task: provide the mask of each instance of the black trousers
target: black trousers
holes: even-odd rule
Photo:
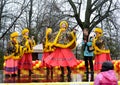
[[[90,63],[90,69],[92,73],[93,71],[93,56],[84,56],[85,65],[86,69],[86,72],[89,72],[88,66]]]

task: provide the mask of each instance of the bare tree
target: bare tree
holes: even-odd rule
[[[74,15],[70,15],[75,17],[73,18],[77,19],[76,20],[78,24],[82,29],[87,28],[91,31],[95,26],[96,28],[96,24],[97,25],[112,14],[113,14],[114,10],[117,10],[118,9],[116,5],[118,4],[114,4],[113,1],[114,0],[86,0],[86,7],[84,17],[85,15],[84,21],[82,21],[79,14],[80,14],[81,10],[80,8],[82,4],[81,5],[82,1],[83,0],[79,0],[79,2],[76,3],[78,4],[80,4],[76,6],[76,5],[75,1],[74,3],[73,0],[68,0],[68,1],[72,8],[73,9]],[[77,7],[78,6],[80,7]]]
[[[21,9],[18,15],[16,16],[13,15],[11,18],[13,19],[12,22],[2,35],[0,38],[1,39],[6,35],[9,30],[10,32],[10,30],[14,25],[20,17],[21,16],[23,12],[26,8],[28,6],[29,2],[28,1],[27,5],[25,1],[27,0],[24,0],[21,6]],[[15,3],[15,2],[14,1],[14,3]]]
[[[33,0],[30,0],[30,4],[29,17],[29,23],[28,28],[31,28],[32,17],[33,5]]]
[[[120,29],[119,28],[120,26],[118,18],[119,20],[119,16],[117,16],[113,14],[114,15],[112,15],[104,20],[103,21],[102,25],[103,25],[105,29],[103,30],[105,30],[105,34],[104,34],[106,37],[108,46],[109,46],[111,53],[112,58],[115,59],[120,59],[119,55],[120,47],[120,43],[119,45],[120,41],[120,38],[119,40],[120,34],[119,36]],[[115,13],[117,14],[116,11]]]
[[[35,23],[35,26],[31,27],[33,28],[32,31],[32,32],[36,39],[36,41],[41,42],[42,42],[42,40],[44,36],[45,31],[44,33],[46,27],[51,27],[53,30],[54,31],[58,29],[58,24],[61,19],[65,18],[65,17],[62,13],[62,12],[58,6],[57,5],[58,3],[57,2],[52,0],[50,1],[51,0],[46,1],[42,0],[41,1],[37,0],[39,1],[35,3],[33,3],[37,5],[36,8],[38,9],[34,10],[34,14],[32,14],[36,17],[33,18],[33,23]],[[37,34],[39,35],[34,35]]]
[[[0,33],[2,29],[2,19],[5,15],[4,14],[4,10],[6,3],[7,5],[7,0],[1,0],[0,3]]]

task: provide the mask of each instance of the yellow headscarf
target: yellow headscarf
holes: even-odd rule
[[[103,31],[102,28],[95,28],[94,31],[95,32],[101,33],[102,35]]]
[[[25,27],[22,31],[22,35],[23,35],[28,32],[30,31],[26,28]]]
[[[10,40],[14,40],[17,44],[18,42],[16,38],[19,36],[18,32],[14,32],[10,34]]]
[[[66,28],[68,28],[68,22],[64,20],[62,21],[61,21],[59,25],[60,27],[61,28],[62,28],[62,24],[65,23],[66,24]]]
[[[11,33],[10,37],[13,38],[14,37],[18,37],[19,36],[18,32],[15,32]]]

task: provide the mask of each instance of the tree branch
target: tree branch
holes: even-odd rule
[[[24,7],[22,6],[20,14],[18,15],[9,27],[2,35],[0,38],[1,40],[13,26],[15,23],[19,18],[22,14],[24,10],[25,9],[27,9],[25,8],[29,5],[28,4]]]
[[[78,14],[80,18],[81,7],[82,1],[82,0],[79,1],[81,2],[77,5],[79,5]]]
[[[86,25],[83,27],[88,28],[89,28],[90,22],[91,10],[91,3],[92,1],[91,0],[87,0],[87,5],[85,13],[85,21],[84,25]]]
[[[109,16],[109,12],[107,12],[107,13],[100,17],[97,21],[93,22],[94,23],[90,26],[90,30],[92,30],[96,25]]]
[[[91,6],[95,5],[98,0],[95,0],[91,5]]]
[[[76,20],[79,26],[83,29],[84,29],[83,25],[78,13],[77,14],[77,9],[73,1],[72,0],[68,0],[69,3],[73,9],[75,17]]]
[[[99,4],[97,5],[90,11],[93,12],[100,7],[106,2],[110,0],[104,0]]]

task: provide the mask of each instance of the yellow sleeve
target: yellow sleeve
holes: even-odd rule
[[[74,47],[70,48],[73,49],[75,46],[76,48],[76,34],[75,36],[74,32],[70,32],[71,35],[73,39],[68,43],[66,45],[57,43],[55,45],[56,47],[67,48],[71,47],[74,43],[75,44]]]
[[[95,43],[97,39],[93,39],[93,44],[94,50],[94,54],[99,54],[106,53],[110,53],[110,50],[102,50],[97,47]]]

